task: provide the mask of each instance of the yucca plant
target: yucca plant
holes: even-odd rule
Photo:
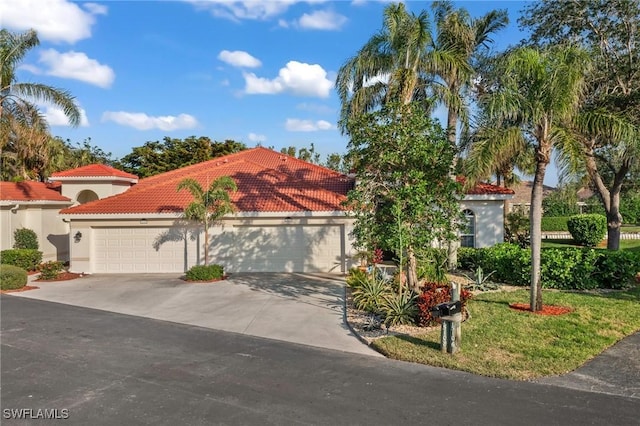
[[[416,294],[410,291],[406,291],[399,294],[395,293],[385,295],[383,302],[382,311],[385,316],[384,322],[387,328],[400,324],[415,324],[418,311],[416,302],[417,298]]]
[[[389,282],[379,278],[374,275],[374,276],[363,281],[361,283],[358,287],[353,290],[353,300],[354,306],[358,309],[374,313],[379,313],[383,304],[385,295],[390,294],[390,286]]]
[[[486,275],[481,267],[478,267],[476,270],[474,280],[465,274],[464,276],[468,278],[473,283],[467,286],[468,291],[482,291],[495,290],[500,287],[496,284],[488,281],[489,277],[497,271],[493,271]]]

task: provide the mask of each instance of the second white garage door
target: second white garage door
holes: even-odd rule
[[[345,271],[345,228],[340,225],[297,225],[293,226],[227,226],[222,230],[218,228],[211,230],[210,263],[221,263],[227,272],[317,272],[338,273]],[[93,228],[93,239],[92,268],[94,273],[181,272],[198,263],[198,257],[203,255],[203,251],[197,247],[198,243],[188,238],[184,239],[169,228],[136,227],[122,228]]]

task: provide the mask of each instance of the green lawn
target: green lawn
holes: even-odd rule
[[[543,240],[542,245],[543,249],[544,248],[581,247],[574,244],[573,240],[569,239],[549,239],[547,240]],[[636,252],[640,252],[640,239],[635,240],[620,240],[620,250],[627,250]]]
[[[472,318],[462,324],[462,350],[454,355],[441,353],[439,344],[440,330],[435,328],[418,337],[392,336],[376,340],[373,344],[379,351],[391,358],[470,372],[487,376],[524,380],[572,371],[622,338],[640,329],[640,287],[624,292],[612,292],[604,294],[549,291],[544,291],[544,304],[570,306],[574,312],[560,316],[543,316],[511,309],[507,306],[512,302],[528,303],[529,295],[527,290],[506,291],[483,293],[475,297],[469,304]]]

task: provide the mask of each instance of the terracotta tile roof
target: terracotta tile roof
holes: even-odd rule
[[[20,182],[0,182],[0,200],[5,201],[71,201],[69,198],[62,196],[55,186],[43,182],[27,181]]]
[[[513,204],[530,204],[531,200],[531,195],[533,183],[532,181],[522,181],[513,187],[515,195],[510,202]],[[543,184],[543,197],[545,197],[557,189]]]
[[[49,179],[55,180],[55,178],[66,177],[118,177],[137,180],[138,176],[119,170],[107,165],[101,164],[93,164],[84,166],[64,171],[53,173]]]
[[[214,180],[222,176],[229,176],[234,179],[239,190],[231,196],[238,212],[338,211],[343,210],[342,203],[353,184],[353,180],[344,175],[320,166],[315,165],[263,148],[255,148],[204,162],[143,179],[124,193],[63,210],[60,213],[77,214],[99,214],[162,213],[181,212],[193,199],[187,190],[177,191],[177,185],[185,178],[195,179],[205,188]]]
[[[488,183],[483,183],[481,182],[470,188],[465,191],[465,195],[513,195],[514,191],[511,189],[495,185]],[[462,184],[466,182],[464,177],[457,177],[457,181]]]

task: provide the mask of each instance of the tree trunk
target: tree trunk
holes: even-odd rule
[[[418,294],[420,290],[417,276],[417,263],[414,251],[412,247],[408,247],[407,250],[408,264],[407,283],[408,287],[412,289]]]
[[[546,168],[549,162],[549,158],[548,153],[544,150],[539,148],[536,154],[537,160],[536,170],[532,188],[530,215],[531,255],[531,268],[530,307],[531,311],[538,311],[542,309],[541,265],[541,231],[542,209],[543,185]]]
[[[620,194],[612,191],[610,194],[610,208],[607,212],[607,250],[619,250],[620,246],[620,238],[622,221],[623,219],[619,211],[620,198]]]
[[[457,148],[456,138],[457,114],[451,107],[449,107],[447,117],[447,139],[452,147]],[[457,268],[457,252],[460,244],[459,241],[449,241],[447,247],[447,267],[451,272]],[[456,154],[453,161],[451,174],[451,178],[455,181],[456,179],[455,170],[457,162],[457,154]]]

